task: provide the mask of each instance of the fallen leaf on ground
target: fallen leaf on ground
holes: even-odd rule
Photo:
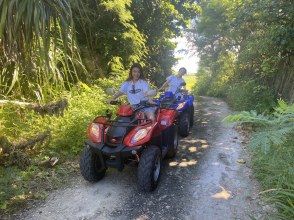
[[[237,162],[243,164],[247,163],[246,162],[244,159],[238,159]]]
[[[231,192],[227,190],[223,187],[221,185],[221,189],[223,189],[219,192],[211,196],[216,199],[221,199],[228,200],[231,196]]]
[[[52,157],[49,161],[51,166],[54,167],[52,166],[56,165],[56,163],[60,160],[56,157]]]

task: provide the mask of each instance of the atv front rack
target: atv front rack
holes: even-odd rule
[[[109,119],[105,116],[98,116],[92,121],[95,123],[101,124],[106,126],[123,127],[129,127],[144,126],[152,123],[152,120],[148,119],[135,119],[129,122],[125,122],[116,120],[111,120]],[[98,119],[100,119],[103,118],[103,121]]]

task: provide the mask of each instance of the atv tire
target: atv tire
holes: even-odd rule
[[[157,186],[159,179],[160,175],[161,163],[161,154],[160,149],[156,146],[148,146],[143,152],[141,156],[137,171],[138,183],[140,189],[145,192],[149,192],[154,190]]]
[[[186,111],[182,113],[179,119],[179,132],[180,136],[185,137],[187,137],[189,135],[190,127],[190,117],[189,113],[191,113]]]
[[[106,168],[104,168],[102,167],[102,163],[100,160],[99,155],[95,153],[91,150],[89,146],[85,147],[80,158],[80,169],[81,173],[85,180],[89,181],[90,182],[96,182],[100,180],[105,176]]]
[[[172,138],[170,138],[169,149],[166,155],[166,158],[171,158],[175,157],[176,154],[178,150],[178,129],[177,125],[174,125],[171,129],[169,134],[171,134],[168,136]]]
[[[190,128],[192,128],[194,124],[194,108],[193,104],[190,108]]]

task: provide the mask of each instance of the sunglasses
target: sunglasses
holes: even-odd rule
[[[135,89],[135,84],[132,84],[132,88],[129,92],[129,93],[134,94],[141,92],[141,89]]]

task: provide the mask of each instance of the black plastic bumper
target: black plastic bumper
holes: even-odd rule
[[[105,144],[98,144],[93,142],[89,140],[85,141],[85,145],[90,147],[93,151],[99,155],[100,160],[103,160],[103,165],[106,167],[113,167],[119,169],[117,170],[122,170],[124,167],[124,163],[125,159],[130,158],[134,156],[133,151],[140,152],[142,148],[141,146],[135,147],[127,147],[123,145],[119,145],[115,147],[112,147]]]

